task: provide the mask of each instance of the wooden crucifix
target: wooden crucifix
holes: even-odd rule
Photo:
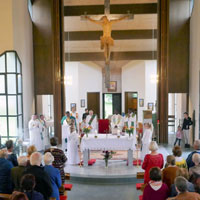
[[[81,16],[81,19],[86,19],[94,23],[102,26],[103,30],[103,34],[100,38],[101,42],[101,49],[104,50],[105,64],[106,71],[108,72],[109,68],[110,59],[111,47],[114,46],[114,41],[111,35],[112,29],[112,24],[113,24],[122,20],[127,19],[133,19],[133,15],[132,14],[120,15],[114,14],[110,14],[110,0],[105,0],[104,3],[104,15],[95,15],[89,16],[87,15]],[[107,77],[105,81],[106,83],[106,88],[110,87],[109,86],[108,75],[105,77]]]

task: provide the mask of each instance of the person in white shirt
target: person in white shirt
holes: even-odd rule
[[[144,126],[143,136],[142,139],[142,149],[141,156],[141,160],[145,160],[144,159],[146,155],[147,153],[148,155],[150,151],[149,150],[149,146],[152,140],[152,129],[151,124],[147,123],[145,123]]]
[[[29,122],[29,129],[30,141],[30,145],[35,145],[35,147],[36,147],[38,151],[40,151],[44,150],[43,138],[44,140],[40,127],[40,123],[38,119],[37,115],[32,115],[32,119]]]
[[[89,112],[89,114],[86,118],[86,123],[88,128],[89,125],[91,128],[91,133],[92,133],[96,132],[94,131],[97,130],[97,117],[93,112],[91,109]]]
[[[67,157],[68,159],[67,164],[74,165],[79,164],[80,162],[80,160],[78,150],[79,141],[79,137],[76,131],[75,127],[75,123],[74,119],[71,120],[70,129],[70,134],[68,135],[67,150]]]
[[[75,126],[77,133],[79,129],[79,123],[82,121],[79,119],[79,115],[76,111],[76,107],[72,107],[71,116],[75,118]]]

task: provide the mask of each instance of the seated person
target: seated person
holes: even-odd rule
[[[12,140],[8,140],[6,143],[6,147],[8,152],[8,157],[7,158],[11,163],[12,161],[12,163],[14,167],[17,166],[18,166],[17,158],[16,154],[13,153],[13,151],[14,145]]]
[[[187,180],[189,179],[189,174],[187,169],[183,168],[179,168],[176,174],[176,177],[182,176],[183,177]],[[170,193],[170,197],[174,197],[177,196],[178,193],[177,192],[175,186],[175,184],[172,184],[171,186]],[[195,189],[194,184],[193,184],[188,181],[187,182],[187,190],[190,192],[195,192]]]
[[[167,161],[168,165],[164,170],[163,168],[162,174],[162,178],[163,182],[167,184],[168,188],[170,188],[173,183],[174,185],[174,181],[177,175],[176,175],[178,170],[180,169],[175,165],[175,157],[172,155],[168,155],[167,157]]]
[[[57,200],[61,199],[59,197],[59,188],[61,187],[62,183],[61,178],[60,171],[52,166],[52,161],[53,163],[54,159],[53,155],[49,152],[45,153],[44,157],[44,161],[45,165],[44,169],[49,176],[51,180],[52,188],[53,191],[51,195],[52,198],[56,198],[56,200]]]
[[[29,200],[44,200],[44,198],[42,194],[34,190],[34,188],[36,184],[34,175],[30,174],[27,174],[23,176],[21,180],[20,186],[22,191],[26,194]]]
[[[26,194],[22,192],[14,191],[11,196],[10,199],[11,200],[29,200]]]
[[[54,156],[53,166],[58,169],[59,169],[61,175],[62,183],[64,184],[65,179],[65,175],[64,170],[65,163],[67,160],[67,156],[66,158],[64,151],[58,148],[57,149],[57,145],[58,143],[57,138],[54,137],[50,139],[51,148],[47,149],[44,153],[49,152]]]
[[[184,158],[181,157],[182,153],[181,147],[179,146],[175,146],[172,151],[174,156],[175,156],[176,163],[176,167],[177,166],[181,168],[186,168],[187,170],[187,164]]]
[[[7,193],[11,194],[13,189],[12,185],[11,176],[11,170],[13,167],[12,163],[11,162],[7,160],[7,151],[5,150],[0,150],[0,193]]]
[[[195,179],[196,174],[200,176],[200,154],[196,153],[194,155],[193,153],[192,160],[195,165],[189,169],[189,173],[190,179],[189,177],[190,182],[194,182],[194,177]]]
[[[149,174],[150,178],[150,180],[149,182],[144,189],[143,198],[143,200],[164,200],[168,197],[169,191],[168,186],[164,183],[162,183],[161,175],[161,171],[160,168],[156,167],[152,167]]]
[[[187,185],[187,180],[183,177],[180,176],[175,179],[175,187],[177,191],[178,195],[175,197],[169,198],[166,200],[191,200],[189,199],[194,200],[200,200],[200,195],[198,193],[192,192],[188,192]]]
[[[14,190],[19,191],[20,191],[20,181],[26,168],[27,164],[27,157],[25,156],[19,156],[18,159],[18,166],[15,167],[11,169],[11,176],[12,182],[14,186]]]
[[[31,153],[37,152],[37,150],[35,146],[33,145],[32,145],[28,147],[27,152],[27,166],[30,166],[30,156],[33,154]]]
[[[48,200],[51,196],[52,192],[52,188],[50,179],[47,173],[45,172],[43,167],[41,167],[42,157],[42,156],[39,152],[35,152],[31,155],[30,159],[30,163],[31,165],[25,170],[24,174],[31,174],[35,176],[36,183],[35,188],[36,191],[41,193],[43,196],[45,200]]]
[[[200,154],[200,140],[195,140],[194,145],[193,144],[194,151],[189,154],[186,160],[188,169],[191,167],[193,167],[195,165],[193,161],[192,162],[192,157],[194,153],[196,153]]]

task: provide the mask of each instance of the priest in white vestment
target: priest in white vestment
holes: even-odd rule
[[[113,116],[112,114],[111,121],[111,129],[113,134],[117,134],[117,132],[119,129],[121,133],[122,131],[124,122],[123,121],[123,117],[122,116],[118,114],[114,114]]]
[[[86,123],[88,128],[89,125],[91,128],[91,133],[95,133],[95,132],[97,129],[97,117],[93,112],[91,109],[89,112],[89,114],[86,118]]]
[[[71,116],[75,118],[75,125],[77,133],[79,129],[79,123],[82,121],[79,119],[79,115],[76,111],[76,107],[72,107]]]
[[[30,145],[34,145],[36,147],[37,151],[41,151],[44,150],[43,137],[40,127],[40,123],[37,117],[37,115],[33,115],[31,120],[29,122],[29,131],[30,141]]]
[[[74,165],[76,165],[80,163],[80,160],[78,150],[79,140],[79,136],[77,132],[76,131],[75,127],[75,123],[74,119],[71,120],[70,129],[69,127],[70,131],[70,132],[68,136],[67,149],[67,157],[68,159],[67,164]]]
[[[44,147],[48,148],[50,145],[50,140],[49,133],[48,132],[46,123],[44,115],[40,115],[40,120],[39,118],[40,126],[40,132],[41,132],[43,137]]]
[[[147,153],[148,155],[150,151],[149,150],[149,146],[152,140],[152,131],[151,124],[147,123],[144,125],[144,128],[142,140],[142,149],[141,156],[141,160],[145,160],[144,159],[146,155]]]

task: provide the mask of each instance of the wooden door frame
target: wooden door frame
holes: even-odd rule
[[[119,94],[118,95],[120,94],[121,96],[121,112],[122,110],[122,93],[113,93],[105,92],[106,93],[102,93],[102,116],[103,120],[105,116],[104,107],[105,107],[104,98],[105,94],[113,94],[111,95],[115,94]]]
[[[101,103],[100,102],[101,102],[100,97],[100,93],[102,92],[87,92],[87,109],[89,109],[88,104],[88,94],[91,93],[98,93],[99,94],[99,114],[98,118],[100,118],[101,113],[100,112],[100,107]]]
[[[137,101],[138,99],[138,92],[129,91],[125,91],[124,94],[124,112],[126,112],[126,93],[137,93]],[[137,119],[138,117],[138,102],[137,104]]]

